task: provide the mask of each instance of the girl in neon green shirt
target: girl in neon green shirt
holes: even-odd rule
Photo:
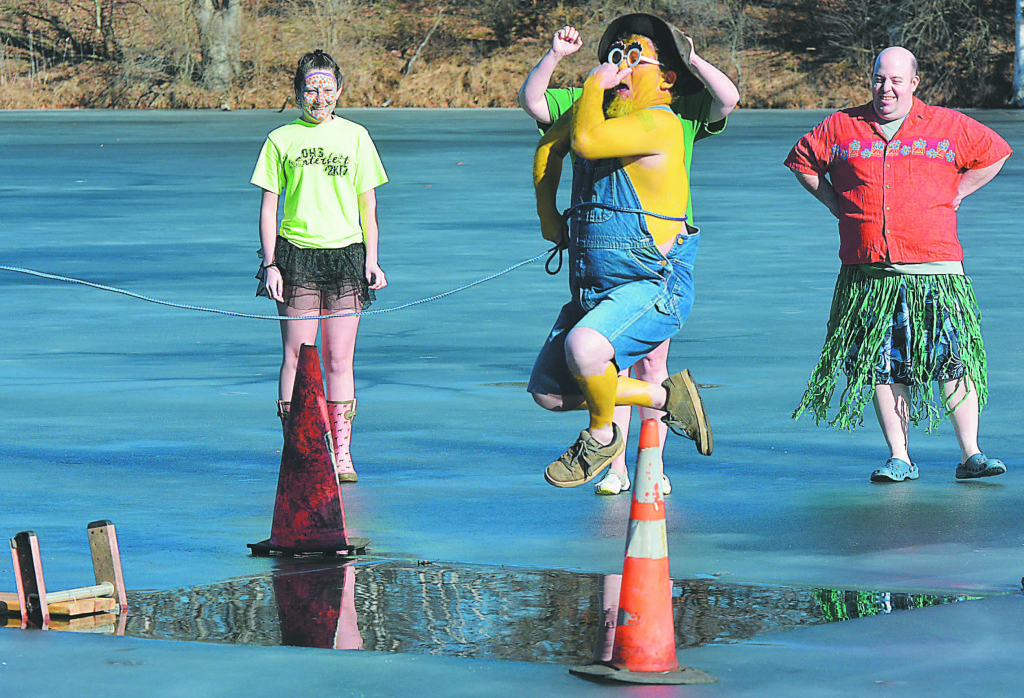
[[[314,344],[320,330],[327,398],[339,483],[358,480],[350,452],[352,420],[355,415],[353,360],[359,315],[374,299],[374,292],[388,285],[378,261],[378,233],[375,188],[388,180],[373,143],[364,127],[336,116],[333,112],[342,88],[342,76],[337,62],[319,49],[301,57],[294,78],[295,96],[304,113],[300,118],[271,132],[262,149],[250,182],[263,189],[259,223],[262,259],[259,294],[277,301],[279,315],[287,317],[350,315],[308,321],[282,320],[283,357],[279,379],[278,413],[286,429],[299,352],[302,344]],[[282,218],[278,221],[278,203],[282,190],[285,196]]]

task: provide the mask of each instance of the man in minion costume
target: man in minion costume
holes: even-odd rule
[[[703,89],[701,83],[688,70],[681,54],[690,46],[680,31],[654,15],[632,14],[617,18],[607,28],[599,44],[600,65],[586,78],[579,100],[541,138],[534,157],[534,182],[542,234],[546,239],[568,249],[571,300],[564,305],[536,361],[528,388],[538,405],[553,411],[587,409],[590,423],[571,447],[545,470],[545,480],[558,487],[575,487],[595,479],[625,448],[625,440],[612,419],[616,405],[646,407],[666,412],[663,421],[675,432],[696,441],[699,452],[710,455],[713,440],[701,398],[688,372],[677,373],[658,385],[618,375],[680,330],[692,307],[694,296],[693,271],[700,233],[685,223],[689,195],[683,128],[669,106],[676,94]],[[571,204],[565,216],[557,209],[556,195],[564,157],[571,152],[575,156]]]

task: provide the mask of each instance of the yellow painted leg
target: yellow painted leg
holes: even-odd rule
[[[595,376],[575,376],[585,398],[585,404],[590,414],[590,432],[610,428],[616,405],[646,407],[653,407],[650,384],[633,378],[620,376],[616,371],[614,364],[609,364],[603,374]]]
[[[647,382],[629,377],[620,376],[618,383],[616,395],[616,405],[643,407],[654,407],[654,400],[651,394],[652,389],[652,385]]]
[[[591,433],[610,430],[616,402],[619,378],[614,365],[609,363],[602,374],[591,376],[574,375],[585,398],[587,407],[590,414],[590,429]]]

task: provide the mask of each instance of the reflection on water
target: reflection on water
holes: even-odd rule
[[[565,664],[587,663],[607,653],[617,601],[618,576],[474,566],[431,564],[390,560],[327,565],[321,561],[283,560],[271,574],[188,589],[130,594],[126,635],[143,638],[260,645],[283,645],[443,655]],[[963,600],[976,597],[831,590],[727,584],[712,580],[673,580],[673,609],[678,648],[744,640],[763,633]]]

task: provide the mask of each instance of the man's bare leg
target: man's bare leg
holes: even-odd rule
[[[592,481],[625,450],[625,439],[612,421],[616,405],[661,406],[666,401],[665,389],[626,377],[619,376],[614,363],[614,348],[604,336],[591,328],[577,327],[567,335],[565,345],[567,366],[577,382],[590,417],[589,426],[563,455],[545,469],[545,478],[550,484],[560,487],[574,487]],[[556,396],[535,396],[535,400],[543,406],[547,400],[554,404]]]
[[[946,408],[952,408],[949,413],[961,451],[961,460],[956,469],[956,479],[969,479],[996,476],[1006,472],[1006,465],[999,460],[985,456],[978,445],[979,400],[975,387],[968,377],[961,379],[941,383],[940,385]]]
[[[908,432],[910,409],[910,390],[908,386],[900,384],[876,384],[873,400],[877,418],[892,455],[883,466],[873,471],[870,477],[872,482],[883,483],[899,482],[917,479],[919,475],[917,467],[910,459],[908,448]]]
[[[626,377],[620,377],[614,364],[614,348],[604,336],[589,327],[577,327],[570,332],[566,340],[566,356],[569,369],[579,384],[590,414],[589,433],[601,444],[609,444],[613,437],[612,422],[616,405],[630,405],[652,407],[665,405],[665,391],[663,387]]]
[[[652,384],[661,385],[668,377],[667,362],[670,340],[665,341],[632,367],[637,379]],[[595,494],[612,495],[628,490],[630,481],[625,452],[611,464],[608,475],[595,486]],[[640,408],[641,420],[656,419],[658,423],[659,442],[658,457],[662,459],[668,428],[661,420],[662,412],[646,408]],[[628,439],[629,428],[632,410],[632,406],[616,406],[613,422],[619,427],[624,439]],[[623,371],[619,376],[628,377],[630,373]]]
[[[909,387],[902,384],[877,384],[875,388],[873,401],[877,418],[885,439],[890,449],[890,457],[899,459],[909,463],[911,462],[908,450],[908,434],[910,395]]]
[[[963,379],[939,383],[945,406],[953,408],[949,415],[959,445],[961,449],[961,463],[965,462],[972,456],[981,452],[978,442],[979,406],[977,393],[969,378],[965,376]]]

